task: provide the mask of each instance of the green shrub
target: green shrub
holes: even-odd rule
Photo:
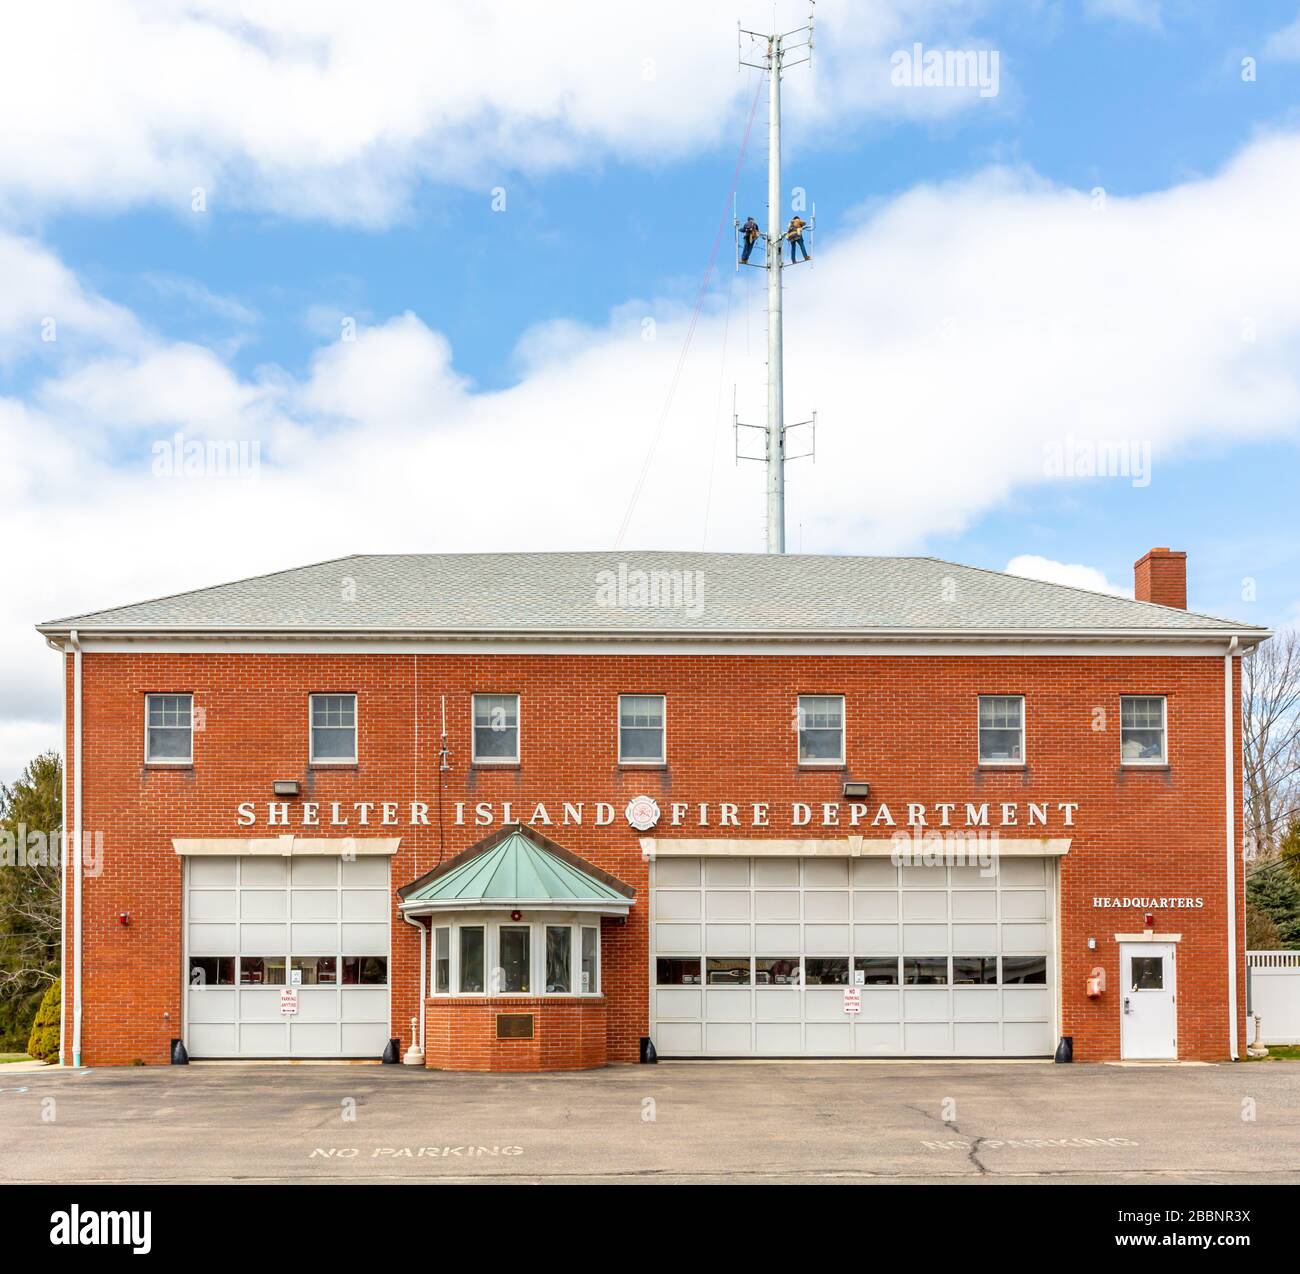
[[[34,991],[20,992],[0,1000],[0,1053],[20,1053],[25,1051],[34,1019],[44,992],[44,988]]]
[[[61,983],[56,979],[48,989],[41,1001],[35,1017],[26,1051],[35,1059],[47,1062],[57,1062],[60,1047],[59,1036],[61,1005]]]

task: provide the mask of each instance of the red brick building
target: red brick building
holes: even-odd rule
[[[430,1066],[527,1070],[636,1061],[650,1040],[660,1056],[1050,1056],[1067,1036],[1079,1061],[1134,1057],[1229,1058],[1244,1049],[1239,659],[1266,631],[1186,611],[1185,557],[1155,549],[1136,565],[1136,602],[928,559],[646,553],[354,557],[39,626],[66,664],[68,836],[84,853],[66,863],[65,1061],[80,1064],[166,1063],[179,1039],[192,1056],[378,1056],[391,1039]]]

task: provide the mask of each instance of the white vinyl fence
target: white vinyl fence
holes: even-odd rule
[[[1300,1044],[1300,951],[1247,952],[1248,972],[1247,1042],[1254,1042],[1255,1018],[1260,1018],[1260,1037],[1265,1045]]]

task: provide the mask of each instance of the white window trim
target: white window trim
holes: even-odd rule
[[[194,765],[194,696],[192,692],[161,692],[146,692],[144,699],[144,737],[143,741],[144,761],[147,766],[177,766],[184,767]],[[175,698],[178,697],[188,698],[190,702],[190,723],[189,727],[190,743],[189,755],[184,758],[151,758],[149,754],[149,705],[152,698]]]
[[[1169,765],[1169,738],[1167,714],[1167,696],[1148,694],[1126,694],[1120,696],[1120,711],[1119,744],[1121,751],[1120,766],[1137,768],[1164,767]],[[1159,699],[1161,706],[1161,720],[1162,754],[1159,758],[1125,758],[1123,754],[1123,704],[1126,699]]]
[[[308,692],[308,718],[309,764],[314,767],[341,766],[356,766],[359,762],[359,697],[355,692],[333,691]],[[350,697],[353,701],[353,730],[354,740],[353,755],[349,758],[316,758],[314,750],[313,702],[316,697]]]
[[[445,992],[431,991],[433,996],[477,1000],[508,999],[565,999],[588,1000],[602,996],[603,958],[599,917],[586,913],[523,911],[519,920],[512,920],[508,911],[503,913],[465,912],[437,914],[432,917],[432,929],[450,928],[449,971],[449,990]],[[549,927],[570,929],[570,988],[580,988],[582,971],[581,950],[583,929],[594,929],[596,933],[596,987],[587,991],[549,992],[545,990],[545,930]],[[530,929],[530,990],[526,992],[506,991],[493,992],[489,989],[494,969],[498,966],[501,928]],[[484,990],[480,992],[460,991],[460,931],[467,928],[481,928],[484,932]],[[428,973],[430,987],[436,986],[436,942],[431,942]]]
[[[1027,765],[1027,748],[1026,727],[1027,723],[1025,695],[992,694],[977,694],[977,718],[976,722],[977,744],[977,764],[982,767],[1008,767],[1015,768]],[[994,699],[1009,699],[1014,698],[1020,700],[1020,760],[1009,760],[987,759],[982,755],[981,744],[980,702],[985,698]]]
[[[470,715],[471,763],[476,766],[520,765],[522,751],[522,713],[521,694],[508,692],[483,691],[471,693]],[[513,757],[479,757],[476,751],[476,724],[475,701],[480,697],[510,697],[514,699],[516,708],[515,715],[516,748]]]
[[[847,722],[845,695],[809,693],[796,695],[796,728],[795,733],[797,765],[802,768],[842,768],[846,763],[846,744]],[[801,701],[806,698],[839,699],[841,706],[840,747],[838,758],[804,759],[801,750]]]
[[[625,766],[645,766],[650,767],[666,765],[667,747],[667,727],[666,694],[628,692],[617,695],[617,740],[618,764]],[[625,758],[622,753],[622,701],[626,698],[658,698],[662,703],[661,718],[661,746],[659,758]]]

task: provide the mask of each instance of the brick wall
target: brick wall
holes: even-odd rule
[[[1118,950],[1112,934],[1141,928],[1141,914],[1094,910],[1093,895],[1197,895],[1205,908],[1157,918],[1156,928],[1180,932],[1178,1009],[1181,1056],[1208,1059],[1227,1054],[1222,657],[801,656],[281,654],[94,652],[84,654],[85,830],[104,835],[104,873],[85,882],[83,1060],[91,1064],[168,1061],[168,1039],[182,1034],[181,868],[171,837],[270,835],[285,829],[237,826],[238,803],[270,801],[273,779],[299,779],[305,800],[428,800],[430,826],[367,829],[403,837],[391,871],[394,890],[496,828],[452,825],[453,802],[512,801],[518,817],[540,802],[609,800],[619,812],[613,825],[538,829],[636,888],[639,895],[625,926],[602,925],[608,1057],[633,1062],[648,1026],[647,867],[621,809],[635,794],[713,805],[714,827],[657,828],[655,835],[843,835],[789,826],[789,803],[837,801],[846,776],[871,782],[871,812],[882,799],[897,812],[909,801],[1079,801],[1072,834],[1075,842],[1061,869],[1063,1022],[1081,1061],[1118,1055]],[[204,719],[191,769],[143,765],[143,695],[189,691]],[[470,693],[520,692],[523,759],[518,767],[475,769],[469,764]],[[359,763],[316,770],[308,764],[307,695],[326,690],[359,695]],[[620,691],[667,694],[668,764],[658,770],[618,766],[616,700]],[[843,693],[848,714],[845,769],[801,769],[796,762],[795,695]],[[983,770],[976,764],[976,696],[981,693],[1025,694],[1027,704],[1027,765]],[[1168,695],[1169,766],[1140,772],[1119,765],[1119,696],[1130,692]],[[392,937],[393,1033],[401,1037],[418,1009],[419,935],[394,913]],[[770,827],[717,828],[716,802],[771,803]],[[437,823],[439,709],[445,694],[452,770],[442,778],[443,831]],[[1105,964],[1111,989],[1098,1003],[1084,996],[1087,969]]]
[[[607,1065],[607,1024],[606,999],[602,995],[584,998],[495,996],[487,999],[441,996],[426,1000],[425,1053],[427,1068],[470,1071],[527,1072],[594,1068]],[[497,1039],[497,1016],[520,1014],[533,1016],[533,1038]]]

